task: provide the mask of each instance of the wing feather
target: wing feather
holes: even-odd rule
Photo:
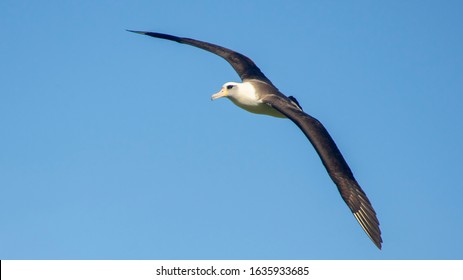
[[[262,81],[269,84],[273,86],[271,82],[261,71],[252,60],[244,55],[229,49],[213,44],[189,38],[185,38],[161,33],[154,32],[150,32],[127,30],[132,32],[157,38],[159,38],[177,42],[179,43],[186,44],[202,49],[215,54],[221,57],[227,61],[234,69],[242,80],[247,80],[254,79]]]
[[[320,157],[329,175],[336,185],[343,199],[352,212],[359,223],[369,237],[380,250],[381,248],[382,238],[376,213],[371,204],[368,198],[354,177],[347,163],[330,135],[323,125],[316,119],[307,114],[292,104],[285,96],[277,94],[269,94],[264,97],[263,101],[277,110],[293,121],[303,132],[312,144]]]

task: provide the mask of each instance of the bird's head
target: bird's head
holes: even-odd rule
[[[213,100],[224,97],[229,97],[234,95],[238,90],[240,84],[235,82],[226,82],[222,87],[220,91],[215,94],[212,95],[211,98]]]

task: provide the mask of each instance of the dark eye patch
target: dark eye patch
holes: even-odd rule
[[[233,88],[233,85],[227,85],[227,88],[228,90]]]

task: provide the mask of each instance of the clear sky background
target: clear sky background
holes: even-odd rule
[[[463,259],[463,161],[463,2],[457,1],[42,1],[1,0],[0,11],[0,259]],[[283,93],[296,96],[306,112],[319,119],[329,130],[377,211],[384,239],[383,250],[378,250],[365,234],[341,198],[308,140],[291,121],[250,114],[224,99],[210,102],[210,95],[218,91],[224,82],[240,80],[231,67],[221,58],[192,47],[126,32],[125,29],[156,31],[213,42],[249,55]]]

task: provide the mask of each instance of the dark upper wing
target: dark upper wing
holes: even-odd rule
[[[234,69],[238,74],[242,80],[251,79],[255,79],[260,80],[272,85],[271,81],[268,79],[254,63],[251,59],[241,54],[226,48],[213,44],[201,41],[188,38],[177,37],[171,35],[153,32],[149,32],[137,31],[128,30],[128,31],[153,37],[158,38],[174,41],[179,43],[191,45],[205,50],[213,53],[223,58],[228,62],[229,62]]]
[[[326,129],[319,121],[300,110],[290,103],[282,96],[273,94],[269,94],[262,100],[266,103],[282,113],[294,122],[304,133],[315,148],[330,176],[336,185],[342,197],[364,230],[377,247],[381,249],[382,238],[378,220],[375,212],[368,198],[355,179],[348,165],[331,137]]]

